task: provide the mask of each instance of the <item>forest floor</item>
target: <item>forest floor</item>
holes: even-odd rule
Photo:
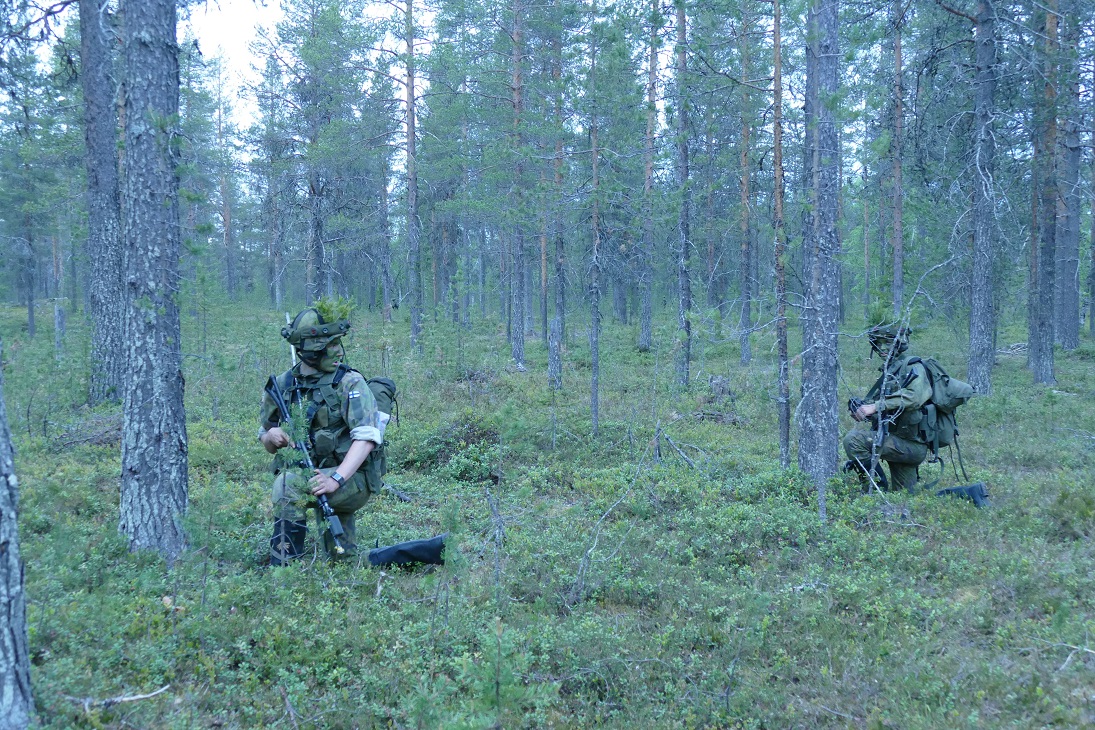
[[[266,376],[288,367],[279,314],[235,304],[183,316],[190,469],[189,550],[170,570],[155,555],[129,554],[117,532],[120,408],[86,409],[88,336],[75,316],[59,360],[47,327],[28,340],[23,309],[0,308],[7,413],[16,442],[34,696],[41,725],[50,728],[489,728],[493,727],[762,728],[1082,727],[1095,723],[1095,343],[1085,334],[1080,350],[1057,353],[1057,386],[1033,387],[1020,348],[998,356],[993,395],[978,397],[960,411],[962,456],[971,479],[988,482],[993,506],[979,511],[962,499],[900,493],[864,495],[851,478],[835,478],[828,487],[827,522],[819,522],[817,496],[798,472],[779,470],[773,334],[754,334],[752,363],[742,367],[736,335],[712,321],[697,322],[691,388],[672,386],[673,325],[659,322],[654,352],[638,353],[635,327],[607,323],[602,339],[600,432],[591,439],[588,318],[568,321],[563,392],[547,388],[545,349],[538,338],[529,340],[527,372],[512,367],[503,323],[481,322],[466,330],[427,320],[422,356],[409,352],[406,321],[384,326],[376,313],[359,312],[348,346],[350,363],[369,375],[389,375],[401,388],[399,423],[388,428],[390,484],[414,497],[406,504],[385,491],[358,514],[359,538],[370,546],[449,532],[446,566],[388,571],[310,557],[284,569],[265,566],[271,525],[269,457],[256,441],[258,402]],[[858,321],[847,323],[841,342],[841,433],[851,426],[842,400],[865,393],[877,374]],[[965,375],[964,331],[941,319],[916,325],[912,350]],[[948,453],[945,468],[924,466],[922,477],[957,485]],[[1025,327],[1002,330],[1000,349],[1025,339]]]

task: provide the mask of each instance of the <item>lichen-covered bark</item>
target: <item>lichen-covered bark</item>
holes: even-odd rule
[[[1031,283],[1034,294],[1033,325],[1030,329],[1029,362],[1035,383],[1052,384],[1056,382],[1054,365],[1056,257],[1057,175],[1056,155],[1057,145],[1057,31],[1059,19],[1056,0],[1048,0],[1045,9],[1042,62],[1044,71],[1044,97],[1035,112],[1037,123],[1034,160],[1039,185],[1038,216],[1038,252],[1036,276]]]
[[[840,153],[834,108],[838,102],[839,75],[838,0],[819,0],[815,3],[817,39],[816,85],[807,85],[817,89],[815,143],[811,154],[815,199],[806,314],[809,326],[804,326],[802,366],[802,401],[800,409],[799,465],[802,471],[810,476],[819,493],[819,513],[822,520],[826,519],[825,484],[835,472],[838,453],[837,388],[837,327],[839,300],[837,211],[839,188]]]
[[[690,230],[691,200],[688,138],[690,133],[686,87],[688,70],[687,65],[687,17],[684,2],[679,2],[676,9],[677,39],[676,77],[678,108],[677,172],[681,195],[678,223],[677,271],[679,300],[678,315],[677,347],[675,361],[675,375],[677,384],[682,387],[688,387],[690,376],[691,334],[690,312],[692,305],[690,270],[691,235]]]
[[[88,220],[88,240],[87,253],[90,264],[89,299],[93,331],[91,342],[89,400],[93,405],[106,401],[119,401],[122,397],[125,369],[122,341],[125,311],[123,284],[123,257],[120,236],[119,183],[117,150],[117,123],[115,111],[115,86],[111,78],[111,57],[107,36],[113,21],[99,2],[80,2],[81,80],[84,99]]]
[[[124,231],[126,249],[127,367],[123,420],[120,528],[132,550],[155,550],[171,562],[186,548],[182,520],[187,508],[187,440],[184,416],[178,296],[179,220],[177,163],[179,78],[176,37],[176,8],[174,0],[145,0],[126,4],[124,41],[126,89],[126,163]]]
[[[1083,149],[1080,131],[1082,108],[1080,92],[1080,72],[1078,50],[1081,14],[1075,1],[1066,1],[1062,9],[1065,26],[1063,34],[1061,86],[1065,91],[1062,105],[1063,137],[1059,155],[1060,172],[1056,243],[1057,247],[1055,335],[1057,343],[1065,350],[1073,350],[1079,347],[1080,321],[1080,223],[1083,194],[1080,172]]]
[[[975,156],[973,189],[974,205],[974,234],[971,284],[970,343],[968,366],[968,380],[983,394],[991,393],[992,383],[991,379],[995,355],[994,349],[995,313],[993,283],[997,249],[995,211],[995,139],[994,130],[997,48],[994,22],[996,11],[991,0],[980,0],[977,7],[975,36],[977,69],[975,82],[974,147]]]
[[[18,484],[14,470],[12,441],[7,421],[3,395],[3,378],[0,370],[0,727],[18,729],[27,727],[33,707],[30,679],[24,571],[20,553],[17,522],[18,514]]]

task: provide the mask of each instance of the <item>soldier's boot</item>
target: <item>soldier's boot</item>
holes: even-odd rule
[[[275,519],[273,535],[270,540],[270,566],[277,566],[287,565],[292,560],[300,557],[304,552],[304,545],[307,529],[306,522],[283,519]]]
[[[350,559],[356,557],[357,553],[357,546],[354,540],[354,533],[345,529],[345,522],[343,521],[344,534],[339,538],[339,543],[342,548],[341,552],[338,551],[330,528],[324,529],[322,538],[325,551],[329,559],[333,561]]]
[[[845,462],[843,466],[843,472],[856,472],[865,488],[869,490],[871,479],[868,478],[868,472],[864,463],[857,459],[850,459]],[[883,491],[888,490],[889,485],[888,480],[884,472],[881,461],[879,461],[870,473],[874,483]]]
[[[983,482],[977,482],[969,485],[959,486],[939,490],[936,494],[938,496],[954,496],[972,501],[975,505],[979,509],[990,505],[987,485]]]

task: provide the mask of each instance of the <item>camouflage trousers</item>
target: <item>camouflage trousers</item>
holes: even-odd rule
[[[928,451],[927,445],[911,440],[899,438],[888,434],[883,441],[878,451],[879,460],[887,463],[889,467],[891,488],[911,490],[918,481],[917,466],[926,459]],[[870,468],[872,448],[877,432],[872,430],[856,428],[848,432],[842,441],[845,452],[849,460],[858,460],[866,468]]]
[[[307,510],[315,510],[317,523],[322,531],[324,549],[331,559],[335,559],[335,548],[333,539],[315,497],[310,492],[308,481],[302,474],[292,470],[281,471],[274,482],[272,492],[275,519],[302,530],[307,530]],[[346,552],[339,558],[353,557],[357,554],[355,513],[364,506],[371,496],[363,472],[359,470],[342,487],[327,496],[334,513],[339,517],[345,534],[342,542]],[[319,471],[329,476],[335,472],[336,468],[324,468]],[[276,554],[277,547],[272,544],[272,554]]]

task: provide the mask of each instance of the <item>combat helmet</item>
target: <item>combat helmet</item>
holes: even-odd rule
[[[908,349],[911,330],[908,326],[894,323],[880,323],[870,328],[867,333],[871,348],[871,354],[877,353],[884,358],[888,352],[893,355],[898,355]]]
[[[338,342],[350,329],[349,319],[341,319],[335,322],[326,322],[317,309],[307,308],[298,313],[291,324],[282,328],[281,335],[293,346],[301,360],[313,366],[318,365],[325,355],[328,347],[333,343]]]

